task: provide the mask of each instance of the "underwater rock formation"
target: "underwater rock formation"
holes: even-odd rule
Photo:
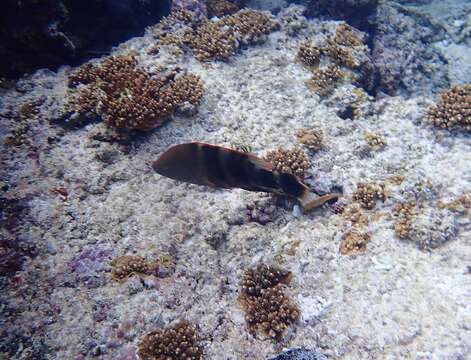
[[[145,27],[154,23],[169,11],[169,1],[159,1],[155,2],[126,0],[88,0],[84,1],[56,0],[37,1],[33,0],[20,1],[6,0],[2,4],[2,11],[0,17],[0,76],[15,77],[42,67],[55,67],[59,65],[79,61],[90,56],[109,51],[110,47],[131,37],[143,32]]]

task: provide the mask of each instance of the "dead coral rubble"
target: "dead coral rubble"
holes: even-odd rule
[[[307,156],[303,150],[299,149],[286,150],[281,148],[268,152],[264,159],[274,165],[274,170],[283,173],[289,173],[295,175],[303,180],[305,171],[309,168],[309,160]]]
[[[289,284],[291,277],[291,273],[275,266],[270,266],[263,264],[253,269],[247,270],[241,283],[241,294],[240,299],[246,312],[245,317],[251,333],[254,334],[259,333],[278,341],[281,340],[283,334],[286,328],[297,321],[300,315],[300,311],[285,292],[285,285]]]
[[[144,360],[198,360],[203,358],[203,348],[197,327],[185,321],[181,321],[176,324],[168,328],[151,332],[142,338],[138,346],[138,351],[139,359]]]
[[[441,96],[437,104],[431,107],[428,111],[427,117],[434,126],[444,129],[449,129],[453,127],[461,127],[468,131],[471,131],[471,84],[465,84],[452,87],[452,88],[445,91]]]
[[[72,96],[69,105],[69,110],[81,113],[88,112],[97,112],[108,125],[120,129],[148,131],[163,124],[178,107],[186,103],[196,106],[200,103],[203,91],[202,85],[198,76],[190,74],[179,75],[172,73],[159,77],[153,76],[137,66],[137,60],[132,56],[111,56],[98,65],[87,64],[69,77],[69,86],[75,87],[82,83],[87,86],[80,89],[78,95]]]

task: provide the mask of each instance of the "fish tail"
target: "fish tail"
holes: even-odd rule
[[[339,193],[333,193],[327,194],[320,196],[310,191],[306,190],[303,194],[299,199],[301,205],[304,213],[320,206],[321,206],[327,202],[338,199],[342,195]]]

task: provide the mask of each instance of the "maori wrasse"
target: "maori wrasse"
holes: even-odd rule
[[[196,142],[192,142],[174,146],[169,149],[152,164],[153,169],[161,175],[180,181],[219,188],[241,188],[249,191],[266,192],[289,196],[298,200],[304,212],[320,206],[329,201],[337,199],[342,194],[332,193],[321,196],[314,193],[294,175],[287,173],[280,173],[273,170],[273,165],[252,154],[209,144]]]

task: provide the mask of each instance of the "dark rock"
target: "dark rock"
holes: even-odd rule
[[[294,348],[296,349],[291,349],[284,352],[268,360],[327,360],[326,356],[319,352],[314,350],[310,350],[303,348]]]
[[[307,15],[312,16],[327,15],[327,16],[337,20],[343,20],[355,27],[364,31],[370,32],[374,27],[374,18],[378,4],[378,0],[309,0],[305,2],[308,9]]]
[[[169,12],[169,0],[165,1],[103,0],[86,0],[82,1],[68,0],[46,0],[42,1],[32,0],[17,1],[13,0],[4,0],[2,4],[2,11],[0,15],[0,76],[17,77],[25,73],[44,67],[55,67],[65,63],[75,63],[94,56],[103,54],[109,51],[112,46],[143,33],[145,27],[153,24]]]

